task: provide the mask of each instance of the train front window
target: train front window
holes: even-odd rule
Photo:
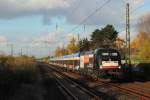
[[[108,52],[105,52],[101,53],[101,55],[100,59],[102,59],[104,61],[108,61],[109,59],[109,53]]]
[[[109,53],[104,52],[103,54],[102,52],[102,56],[109,56]]]
[[[103,61],[107,61],[111,60],[114,61],[118,61],[118,53],[116,52],[105,52],[101,53],[100,59]]]
[[[111,53],[111,56],[118,56],[118,53],[114,52],[116,53]]]

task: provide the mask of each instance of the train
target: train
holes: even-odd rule
[[[56,65],[68,70],[78,71],[79,72],[85,75],[90,75],[92,77],[114,78],[118,78],[122,77],[122,71],[121,56],[118,50],[110,48],[97,48],[97,49],[89,51],[85,51],[72,54],[68,55],[60,56],[62,57],[54,57],[50,59],[50,64]]]

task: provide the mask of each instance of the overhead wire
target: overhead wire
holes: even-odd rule
[[[112,0],[105,0],[105,2],[97,8],[94,10],[84,19],[76,26],[73,28],[68,32],[66,33],[70,33],[76,30],[77,29],[86,22],[87,22],[87,20],[93,16],[94,16],[94,14],[101,10],[103,7],[104,9],[104,5],[105,6]],[[78,8],[81,2],[80,0],[80,3],[78,5]],[[77,9],[75,6],[76,10],[73,11],[76,11]],[[61,40],[56,41],[59,42]],[[85,28],[85,25],[84,26]],[[64,35],[64,37],[65,37],[65,36]],[[69,41],[69,40],[68,39],[68,41]]]
[[[96,13],[100,10],[112,0],[107,0],[107,1],[97,8],[84,19],[82,19],[84,20],[80,22],[79,25],[76,26],[68,32],[66,33],[71,33],[72,32],[78,28],[81,27],[79,26],[83,24]]]
[[[81,0],[79,0],[79,1],[76,6],[75,6],[73,10],[72,9],[69,15],[71,15],[75,13],[77,11],[81,4]]]

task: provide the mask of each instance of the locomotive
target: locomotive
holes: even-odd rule
[[[74,54],[62,56],[63,57],[55,57],[50,59],[50,63],[56,65],[61,66],[59,67],[65,68],[69,70],[74,70],[78,71],[83,74],[87,74],[92,76],[101,77],[108,77],[112,78],[117,77],[117,78],[121,76],[121,58],[120,54],[116,49],[106,48],[99,48],[92,51],[80,52]]]

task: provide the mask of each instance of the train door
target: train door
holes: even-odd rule
[[[80,68],[83,69],[84,67],[84,56],[80,56]]]
[[[87,67],[87,66],[89,63],[89,55],[84,55],[84,63],[86,67]]]
[[[80,57],[80,68],[84,68],[88,66],[89,62],[89,55],[84,55]]]
[[[93,55],[92,53],[90,56],[89,54],[89,62],[87,67],[89,68],[93,68],[93,64],[94,60]]]

